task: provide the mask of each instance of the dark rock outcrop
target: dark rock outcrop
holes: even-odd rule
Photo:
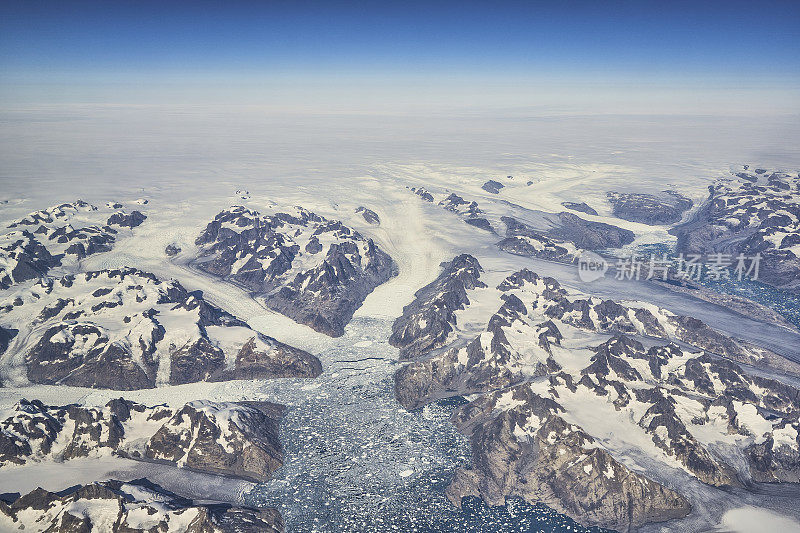
[[[419,188],[411,187],[411,191],[412,191],[423,200],[429,202],[433,202],[434,198],[432,194],[423,188]]]
[[[488,180],[482,185],[482,189],[493,194],[499,194],[501,188],[505,188],[503,184],[497,181],[493,180]]]
[[[525,236],[520,236],[508,237],[500,241],[496,244],[498,248],[506,252],[516,255],[528,257],[533,257],[550,261],[565,263],[574,263],[577,257],[577,250],[571,245],[551,239],[542,235],[529,235]]]
[[[0,325],[0,355],[5,352],[9,345],[11,341],[16,335],[16,330],[8,329],[4,328]]]
[[[530,378],[558,371],[561,367],[552,359],[552,345],[560,345],[562,336],[556,325],[550,320],[535,325],[526,324],[527,306],[513,294],[504,298],[504,303],[489,321],[486,330],[463,347],[456,347],[429,359],[416,361],[398,370],[395,376],[395,395],[399,403],[408,409],[414,409],[436,400],[456,395],[466,395],[500,389],[516,384]],[[538,339],[538,347],[527,350],[522,358],[506,336],[505,331],[530,325],[531,337]]]
[[[372,210],[362,206],[360,206],[356,209],[356,213],[361,213],[365,221],[373,225],[380,225],[380,219],[378,215]]]
[[[46,247],[41,244],[33,234],[27,231],[23,231],[16,240],[0,249],[0,254],[7,264],[0,272],[0,289],[7,289],[13,284],[45,276],[49,269],[61,265],[61,256],[53,256]]]
[[[247,380],[292,377],[317,377],[323,372],[320,360],[305,351],[261,337],[254,337],[247,341],[237,353],[233,368],[218,370],[209,377],[209,381],[224,381],[236,379],[243,379]]]
[[[719,486],[739,485],[734,470],[716,458],[705,448],[698,441],[689,431],[675,409],[676,400],[671,396],[666,395],[658,388],[647,390],[641,389],[634,391],[639,400],[652,403],[638,423],[652,436],[654,444],[685,465],[686,469],[702,481],[710,485]]]
[[[562,240],[572,242],[579,248],[590,250],[600,250],[610,248],[618,248],[633,242],[635,237],[632,231],[604,223],[587,221],[571,213],[562,212],[558,214],[560,224],[549,231],[549,235]]]
[[[754,443],[746,451],[751,476],[754,481],[772,483],[800,483],[800,426],[797,420],[792,421],[784,420],[760,443]]]
[[[447,210],[465,217],[477,217],[482,214],[482,210],[479,207],[477,201],[468,201],[452,192],[450,195],[443,200],[439,202],[439,205]]]
[[[576,203],[578,202],[562,202],[561,205],[566,208],[574,211],[581,212],[592,215],[597,216],[598,212],[593,208],[584,202]]]
[[[511,217],[505,217],[500,218],[506,226],[506,237],[496,244],[500,249],[511,254],[529,257],[534,257],[551,261],[566,263],[573,263],[579,254],[579,252],[574,245],[548,237],[541,232],[535,230]]]
[[[672,224],[680,221],[684,212],[691,208],[693,204],[691,200],[674,191],[665,191],[657,195],[651,194],[612,192],[607,193],[608,199],[612,206],[614,216],[626,220],[652,225]]]
[[[501,217],[506,226],[506,239],[497,244],[500,248],[511,253],[572,264],[580,254],[580,249],[595,250],[620,247],[633,242],[635,236],[632,232],[609,224],[586,221],[571,213],[563,212],[558,214],[554,226],[547,230],[537,230],[511,217]]]
[[[485,218],[469,218],[464,221],[470,225],[491,233],[495,233],[495,232],[490,222]]]
[[[172,257],[180,253],[181,252],[181,248],[172,242],[171,244],[170,244],[166,246],[164,251],[167,256]]]
[[[122,212],[118,212],[110,216],[107,221],[107,225],[114,225],[131,228],[137,227],[143,223],[147,218],[143,213],[135,210],[128,214]]]
[[[351,241],[331,245],[323,262],[315,268],[297,274],[294,279],[279,290],[266,297],[266,303],[270,308],[318,331],[333,336],[343,336],[344,329],[369,293],[375,288],[397,274],[397,267],[392,259],[369,240],[361,254],[357,244]]]
[[[492,233],[496,233],[490,221],[483,216],[483,212],[479,207],[477,201],[469,201],[454,193],[452,193],[437,204],[449,211],[458,215],[468,224]]]

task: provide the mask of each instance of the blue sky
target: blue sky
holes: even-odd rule
[[[598,94],[659,94],[684,91],[729,91],[738,83],[743,94],[768,94],[791,107],[800,73],[800,2],[392,2],[122,2],[40,1],[3,2],[0,8],[0,81],[5,99],[100,101],[152,100],[175,98],[248,101],[291,100],[400,100],[429,99],[431,103],[476,101],[523,105],[536,103],[527,93],[564,95],[577,88]]]

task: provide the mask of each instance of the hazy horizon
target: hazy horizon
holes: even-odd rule
[[[727,114],[738,115],[798,113],[800,99],[799,6],[791,2],[733,3],[624,3],[604,7],[584,2],[544,3],[407,3],[402,6],[333,2],[236,2],[219,7],[210,3],[100,2],[26,2],[0,7],[0,101],[3,107],[78,104],[149,105],[256,105],[289,112],[338,113],[393,113],[462,112],[522,109],[539,113]]]

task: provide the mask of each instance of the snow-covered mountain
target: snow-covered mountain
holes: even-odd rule
[[[23,530],[27,532],[65,532],[92,531],[142,533],[157,531],[188,533],[227,531],[258,531],[273,533],[283,531],[283,521],[275,509],[252,509],[210,504],[198,504],[169,492],[145,479],[126,482],[112,480],[75,487],[69,491],[53,493],[40,488],[20,497],[0,503],[0,528],[9,531]]]
[[[565,410],[556,402],[531,390],[526,384],[484,396],[457,411],[452,420],[461,431],[470,435],[473,455],[471,468],[457,470],[455,478],[448,488],[448,497],[459,506],[463,497],[477,495],[491,504],[502,505],[509,496],[521,497],[530,501],[539,501],[570,516],[580,516],[582,523],[614,528],[622,531],[653,521],[661,521],[685,516],[691,509],[689,502],[677,492],[625,466],[581,427],[565,420]]]
[[[47,406],[38,400],[17,402],[7,417],[0,422],[0,470],[29,463],[61,462],[79,458],[100,458],[113,455],[138,460],[163,463],[200,472],[234,477],[258,482],[266,480],[282,464],[283,449],[278,437],[278,421],[283,414],[285,407],[267,402],[219,403],[204,401],[191,402],[178,409],[161,406],[150,407],[120,398],[110,401],[104,407],[85,407],[77,405]]]
[[[123,204],[111,203],[102,210],[86,202],[79,200],[71,203],[65,203],[32,213],[9,224],[5,233],[0,236],[0,288],[7,288],[14,284],[46,275],[51,268],[66,264],[71,265],[90,255],[110,250],[115,243],[117,234],[125,228],[132,229],[142,224],[148,217],[135,209],[130,214],[120,210]]]
[[[345,327],[368,294],[376,287],[396,275],[397,269],[393,260],[372,241],[338,221],[329,220],[299,207],[292,213],[275,213],[267,216],[241,206],[235,206],[218,214],[195,240],[202,253],[196,264],[201,270],[239,284],[262,298],[268,307],[328,335],[341,336]]]
[[[415,302],[406,307],[404,315],[395,322],[394,343],[410,356],[419,355],[457,340],[457,310],[468,308],[472,295],[503,303],[494,314],[488,315],[486,330],[464,345],[437,352],[430,358],[416,361],[399,371],[396,388],[399,401],[407,406],[415,406],[438,398],[444,391],[464,393],[478,392],[556,370],[562,367],[553,356],[553,346],[561,343],[566,329],[588,333],[625,333],[684,343],[741,363],[800,374],[800,365],[749,343],[723,335],[696,318],[676,314],[645,302],[617,302],[567,291],[556,280],[525,269],[512,274],[492,291],[476,291],[480,269],[475,258],[466,259],[462,256],[458,261],[470,261],[475,274],[470,281],[471,294],[451,269],[444,269],[443,277],[419,292]],[[474,307],[481,311],[481,302],[473,302]]]
[[[9,241],[33,236],[29,257],[2,252],[7,281],[0,291],[0,475],[7,490],[30,491],[29,477],[52,491],[101,479],[129,480],[144,475],[182,495],[280,508],[292,531],[336,523],[345,528],[387,530],[414,513],[426,520],[473,520],[469,512],[484,505],[467,499],[465,515],[451,508],[468,495],[502,506],[509,497],[547,506],[584,524],[626,529],[667,527],[697,529],[715,527],[729,508],[765,503],[779,490],[759,484],[800,482],[798,364],[763,347],[791,356],[797,349],[779,342],[798,338],[788,321],[768,320],[743,293],[737,315],[712,304],[722,299],[696,300],[700,289],[671,293],[649,282],[581,281],[573,264],[584,250],[633,250],[644,244],[672,245],[667,226],[698,211],[687,211],[688,197],[656,193],[673,183],[623,193],[629,169],[596,167],[602,179],[584,188],[596,168],[571,165],[560,173],[535,172],[439,174],[376,166],[375,177],[353,178],[338,194],[329,183],[285,188],[258,182],[207,184],[201,195],[182,187],[147,190],[146,216],[125,203],[64,204],[16,220],[29,199],[6,203]],[[178,518],[193,516],[200,530],[281,529],[278,513],[179,502],[159,488],[139,499],[128,481],[101,483],[114,497],[37,493],[0,510],[0,521],[27,529],[89,527],[101,531],[109,522],[95,509],[107,505],[119,528],[193,530]],[[727,182],[710,198],[757,223],[731,236],[731,243],[751,232],[791,252],[793,175],[756,169],[757,181]],[[706,185],[693,192],[678,186],[700,208]],[[671,222],[637,219],[637,211],[669,216]],[[39,524],[25,520],[48,506]],[[776,201],[761,205],[762,192]],[[740,203],[736,186],[748,190]],[[246,205],[218,211],[232,202]]]
[[[751,172],[748,167],[739,171],[709,187],[709,197],[693,219],[673,230],[678,237],[677,250],[687,254],[728,254],[728,262],[734,262],[739,253],[751,258],[757,254],[761,256],[759,278],[769,284],[794,290],[800,287],[800,174],[757,168]]]
[[[606,446],[596,439],[605,436],[604,420],[637,453],[652,457],[663,467],[677,468],[712,486],[736,486],[752,481],[800,481],[800,390],[777,381],[749,374],[733,361],[798,373],[797,363],[717,332],[699,320],[641,302],[615,302],[566,290],[555,280],[524,269],[507,277],[492,291],[480,282],[481,270],[474,257],[460,256],[446,266],[440,278],[417,293],[417,298],[396,321],[394,341],[412,361],[397,372],[394,385],[397,398],[406,408],[415,408],[443,398],[477,394],[477,398],[454,415],[454,423],[472,439],[473,467],[460,473],[449,490],[455,502],[465,495],[478,495],[490,502],[502,502],[505,496],[520,496],[532,502],[540,501],[588,523],[622,529],[686,514],[690,507],[683,497],[654,479],[662,473],[657,469],[631,471],[613,459],[619,448]],[[500,301],[500,307],[488,317],[485,331],[466,341],[459,333],[459,314],[488,312],[486,301]],[[468,263],[470,270],[452,267]],[[642,472],[652,479],[640,479]]]
[[[455,312],[471,304],[466,291],[476,288],[485,288],[486,284],[479,280],[482,269],[477,259],[467,253],[456,257],[451,261],[442,265],[442,271],[435,281],[417,291],[414,301],[404,308],[404,314],[394,321],[389,342],[400,349],[400,358],[409,359],[445,345],[452,340],[451,336],[456,326]]]
[[[200,292],[189,292],[176,280],[163,281],[151,274],[130,268],[87,272],[55,279],[48,278],[7,291],[0,302],[0,322],[6,331],[16,331],[13,342],[2,356],[5,384],[31,382],[129,390],[153,387],[160,384],[179,384],[206,380],[257,379],[294,376],[313,377],[321,372],[320,362],[311,355],[251,330],[247,324],[205,301]]]

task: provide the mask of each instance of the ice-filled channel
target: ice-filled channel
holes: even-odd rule
[[[343,337],[333,340],[317,354],[324,366],[324,373],[315,380],[282,379],[266,382],[257,395],[288,405],[289,409],[282,423],[281,436],[285,449],[284,465],[270,481],[256,486],[245,498],[247,503],[258,506],[275,506],[282,513],[288,531],[377,531],[526,531],[535,526],[551,531],[583,530],[570,519],[543,507],[533,507],[517,502],[505,507],[490,509],[477,502],[470,502],[463,511],[453,506],[443,495],[456,467],[469,464],[469,443],[448,421],[457,401],[433,404],[409,413],[395,401],[393,389],[393,374],[399,366],[396,349],[387,344],[391,320],[360,317],[352,322]]]

